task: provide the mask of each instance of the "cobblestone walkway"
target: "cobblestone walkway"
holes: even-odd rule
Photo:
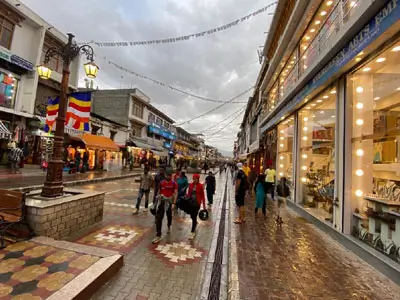
[[[151,241],[155,235],[154,217],[149,213],[142,212],[137,215],[132,215],[132,211],[135,204],[138,191],[138,184],[132,179],[126,179],[81,187],[98,191],[106,191],[104,218],[103,222],[86,233],[71,238],[72,241],[87,245],[118,251],[125,254],[124,260],[125,265],[117,275],[92,298],[96,300],[133,300],[137,299],[144,300],[148,299],[167,300],[185,299],[198,300],[201,288],[203,272],[211,244],[214,223],[211,210],[211,219],[205,222],[199,221],[198,233],[194,241],[188,241],[191,224],[191,218],[182,214],[173,217],[171,233],[167,233],[166,218],[164,220],[162,241],[157,245],[153,245]],[[223,184],[217,184],[216,207],[221,198],[224,186]],[[152,193],[149,200],[152,202]],[[144,205],[144,197],[141,204]],[[191,179],[191,175],[187,176]]]
[[[275,203],[270,203],[267,219],[254,216],[254,201],[247,201],[247,213],[246,224],[235,226],[238,258],[238,267],[240,294],[242,299],[255,300],[267,300],[271,299],[288,300],[394,300],[400,299],[400,287],[378,272],[366,263],[304,219],[289,210],[283,209],[282,215],[284,223],[280,229],[275,222],[276,212]],[[231,200],[232,206],[234,201],[231,190]]]

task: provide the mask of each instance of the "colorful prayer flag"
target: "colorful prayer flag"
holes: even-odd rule
[[[44,127],[44,131],[47,132],[48,132],[52,131],[54,123],[58,114],[59,105],[59,101],[60,99],[58,95],[57,97],[53,99],[50,97],[48,97],[48,104],[46,110],[46,123]]]
[[[90,127],[89,123],[90,119],[91,103],[91,92],[77,92],[73,93],[69,96],[69,100],[66,117],[66,123],[69,127],[80,130],[86,131],[90,131]]]

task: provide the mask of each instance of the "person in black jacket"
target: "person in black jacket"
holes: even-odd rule
[[[208,205],[211,206],[213,203],[213,195],[215,194],[216,188],[216,180],[214,174],[210,171],[208,174],[208,175],[205,180],[206,186],[207,197],[208,201]]]

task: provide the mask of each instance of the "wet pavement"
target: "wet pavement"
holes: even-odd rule
[[[0,178],[0,189],[5,189],[22,188],[26,187],[31,186],[43,185],[44,181],[45,181],[46,173],[42,172],[44,174],[33,176],[22,176],[22,174],[9,174],[7,178]],[[91,180],[101,178],[111,178],[140,172],[137,170],[132,171],[123,171],[101,172],[103,171],[96,172],[92,172],[73,174],[68,174],[64,173],[63,176],[64,182],[70,182],[84,180]]]
[[[142,299],[140,300],[152,299],[163,300],[190,299],[195,300],[200,299],[200,295],[204,269],[211,245],[214,223],[212,210],[210,219],[204,222],[199,220],[196,238],[192,241],[188,239],[191,227],[191,218],[183,212],[173,216],[172,228],[171,232],[167,234],[166,218],[164,218],[163,231],[163,239],[157,246],[150,243],[155,236],[155,220],[150,212],[146,213],[142,210],[138,215],[131,215],[136,202],[139,184],[132,179],[121,180],[90,185],[84,185],[79,188],[106,192],[103,222],[95,226],[88,231],[72,237],[69,240],[82,244],[117,251],[124,254],[124,266],[116,276],[95,295],[92,299],[101,300]],[[218,206],[224,188],[224,184],[217,184],[217,190],[214,207]],[[149,199],[152,203],[152,192]],[[144,197],[141,204],[144,205]],[[191,175],[187,176],[191,179]]]
[[[254,216],[254,201],[248,200],[246,223],[242,225],[234,225],[236,238],[239,284],[241,299],[262,300],[274,299],[285,300],[389,300],[400,299],[400,287],[378,272],[358,257],[301,217],[289,210],[281,209],[281,213],[284,223],[280,228],[275,221],[277,213],[276,202],[269,202],[268,218]],[[234,206],[233,192],[231,189],[231,202]]]

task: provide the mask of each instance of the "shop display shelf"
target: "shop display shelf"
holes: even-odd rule
[[[361,220],[368,220],[368,217],[365,215],[359,213],[353,212],[353,216]]]
[[[368,195],[364,197],[364,199],[371,202],[383,204],[387,206],[396,206],[400,207],[400,200],[399,202],[395,201],[390,201],[386,198],[383,198],[377,197],[373,195]]]

